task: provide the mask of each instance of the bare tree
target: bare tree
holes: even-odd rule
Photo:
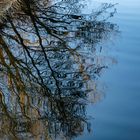
[[[117,32],[117,26],[107,21],[109,17],[115,13],[115,9],[111,14],[103,18],[100,18],[104,12],[111,8],[113,9],[114,5],[108,4],[103,4],[100,10],[87,15],[81,13],[80,5],[77,0],[63,0],[63,1],[51,4],[45,0],[20,0],[6,9],[8,10],[3,12],[4,16],[1,17],[0,22],[0,72],[1,70],[0,79],[0,92],[1,120],[0,137],[10,139],[54,139],[62,133],[66,139],[70,139],[82,133],[86,124],[89,131],[90,131],[89,125],[86,114],[86,108],[88,93],[97,94],[96,88],[96,79],[99,75],[102,69],[107,68],[107,66],[101,63],[96,62],[96,45],[109,37],[111,32]]]

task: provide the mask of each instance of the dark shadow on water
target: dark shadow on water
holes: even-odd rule
[[[38,1],[34,0],[21,0],[20,4],[15,2],[15,6],[5,13],[3,17],[0,21],[0,139],[19,139],[50,140],[60,137],[60,139],[71,139],[82,134],[85,128],[90,132],[90,124],[86,112],[86,108],[89,98],[93,98],[93,102],[99,99],[99,94],[97,90],[97,85],[96,81],[100,75],[102,70],[108,67],[107,63],[103,59],[101,62],[99,54],[102,52],[102,48],[97,45],[104,40],[108,39],[112,33],[117,32],[118,26],[107,21],[109,17],[113,16],[115,10],[104,17],[103,15],[110,8],[113,10],[114,5],[108,4],[103,4],[100,9],[88,15],[83,14],[81,11],[82,5],[75,0],[66,0],[56,3],[48,5],[42,0]]]

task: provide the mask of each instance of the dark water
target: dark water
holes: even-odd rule
[[[46,3],[37,3],[36,5],[24,3],[20,3],[21,7],[11,9],[4,14],[5,18],[1,18],[0,23],[0,115],[0,139],[5,140],[52,140],[56,139],[61,140],[69,140],[73,139],[78,140],[140,140],[140,105],[139,98],[140,84],[139,65],[140,61],[139,57],[140,45],[139,37],[140,25],[140,11],[140,4],[138,0],[134,0],[133,3],[128,0],[122,0],[107,1],[101,0],[97,2],[91,0],[87,1],[68,0]],[[18,14],[17,10],[21,11]]]

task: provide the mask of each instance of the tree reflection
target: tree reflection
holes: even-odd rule
[[[98,53],[100,53],[101,49],[97,49],[97,44],[109,37],[110,33],[117,31],[117,26],[106,21],[111,16],[116,12],[108,13],[108,16],[101,18],[103,13],[114,6],[110,4],[103,4],[100,10],[89,15],[82,14],[78,0],[63,0],[63,1],[51,4],[47,4],[47,0],[21,0],[15,3],[8,11],[3,13],[4,15],[0,20],[0,102],[0,138],[5,139],[24,139],[49,140],[61,136],[61,139],[70,139],[83,133],[85,125],[90,132],[90,128],[87,120],[86,111],[86,107],[89,94],[94,96],[94,100],[96,100],[97,91],[96,90],[96,79],[102,70],[108,66],[98,60]]]

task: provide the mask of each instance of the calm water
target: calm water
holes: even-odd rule
[[[140,11],[140,4],[139,0],[134,0],[130,2],[130,0],[100,0],[96,2],[93,0],[86,0],[79,5],[79,1],[75,0],[71,1],[65,0],[61,2],[61,0],[55,0],[60,3],[54,4],[54,0],[48,4],[37,3],[43,7],[47,5],[42,11],[37,7],[34,8],[35,18],[29,18],[33,15],[25,10],[30,7],[23,8],[19,13],[13,10],[7,14],[6,18],[0,21],[0,87],[0,140],[56,140],[69,140],[73,139],[78,140],[139,140],[140,138],[140,86],[140,47]],[[115,6],[108,3],[117,3]],[[101,4],[106,2],[109,4]],[[24,13],[22,16],[19,14]]]
[[[90,136],[88,133],[78,139],[79,140],[110,140],[140,140],[140,33],[140,11],[139,13],[140,5],[140,1],[138,0],[131,1],[127,0],[117,0],[113,2],[118,3],[117,8],[117,13],[113,21],[115,21],[119,26],[121,33],[120,37],[114,45],[116,49],[111,53],[117,58],[118,62],[117,64],[108,70],[102,75],[101,80],[105,82],[107,85],[105,98],[94,106],[90,105],[88,108],[88,113],[96,118],[92,122],[92,127],[93,131]]]

